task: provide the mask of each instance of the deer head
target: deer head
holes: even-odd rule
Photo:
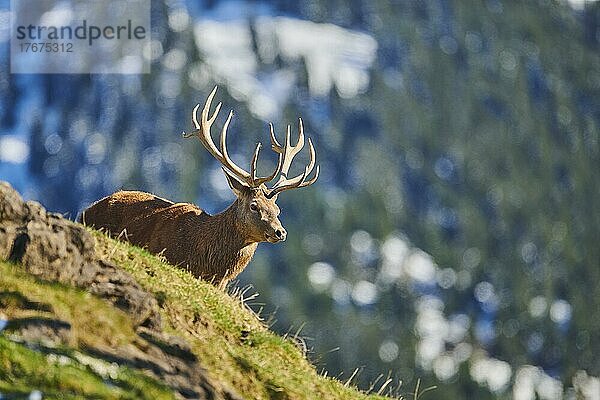
[[[285,240],[286,232],[278,218],[280,211],[276,203],[279,193],[288,190],[312,185],[317,180],[319,173],[319,166],[317,166],[313,177],[308,179],[315,166],[315,152],[312,140],[308,138],[310,160],[303,173],[292,178],[288,178],[289,169],[295,156],[303,149],[305,142],[302,119],[299,119],[299,133],[296,145],[291,145],[291,129],[288,124],[284,145],[277,141],[272,123],[270,126],[271,149],[278,154],[278,162],[274,172],[270,176],[258,177],[256,172],[261,143],[257,143],[250,165],[250,173],[234,163],[228,154],[226,143],[227,129],[233,116],[233,110],[231,110],[222,128],[218,148],[213,141],[210,130],[222,106],[221,102],[217,105],[213,114],[209,116],[212,101],[217,91],[216,86],[208,97],[201,114],[200,122],[197,115],[200,104],[196,105],[192,113],[192,120],[195,130],[189,133],[182,132],[184,138],[196,136],[211,155],[220,162],[230,187],[237,197],[236,208],[238,228],[250,242],[258,242],[267,241],[273,243]],[[276,183],[269,188],[266,184],[278,177]]]

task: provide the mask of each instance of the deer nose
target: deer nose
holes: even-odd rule
[[[286,237],[286,233],[287,234],[284,228],[279,229],[275,230],[275,235],[277,239],[284,241]]]

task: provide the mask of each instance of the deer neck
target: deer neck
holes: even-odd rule
[[[221,213],[214,215],[214,221],[219,228],[218,231],[222,234],[221,238],[231,246],[240,249],[252,243],[249,239],[245,228],[238,218],[239,201],[237,200]]]
[[[247,227],[245,227],[238,217],[239,202],[237,199],[234,203],[221,213],[214,215],[212,223],[215,224],[215,231],[220,233],[213,239],[217,240],[214,247],[223,253],[235,257],[236,255],[243,258],[252,257],[258,244],[250,238]]]
[[[237,200],[231,206],[224,211],[211,217],[206,223],[211,225],[211,235],[198,242],[197,254],[203,254],[203,277],[209,279],[213,279],[221,284],[228,281],[238,275],[247,265],[253,256],[258,244],[249,240],[245,227],[240,222],[238,216],[238,204]]]

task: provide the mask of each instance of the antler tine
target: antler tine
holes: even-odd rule
[[[299,139],[296,146],[292,146],[288,145],[289,141],[289,135],[286,139],[286,152],[281,176],[277,183],[273,186],[273,190],[282,186],[295,185],[302,181],[302,174],[293,178],[288,178],[287,175],[294,157],[304,147],[304,141],[302,125],[300,121],[300,130]],[[313,170],[315,163],[315,150],[311,139],[309,137],[309,151],[310,159],[307,168],[308,169],[307,176]]]
[[[308,166],[306,167],[307,173],[308,176],[313,169],[315,165],[315,152],[314,147],[312,143],[312,141],[309,137],[309,153],[310,157]],[[295,185],[299,180],[297,176],[296,178],[292,178],[288,180],[287,184]]]
[[[286,178],[282,177],[273,187],[272,189],[277,189],[284,187],[288,188],[285,190],[297,187],[304,187],[303,183],[306,178],[312,171],[315,165],[315,151],[311,140],[309,138],[309,151],[310,157],[309,164],[305,167],[306,174],[302,174],[297,176],[293,178]],[[316,177],[318,174],[318,165],[315,175]],[[308,181],[309,182],[313,181],[312,180]]]
[[[192,136],[197,136],[200,141],[209,152],[214,157],[226,168],[244,183],[251,185],[251,178],[249,173],[238,166],[232,161],[227,152],[226,141],[227,129],[233,115],[233,111],[230,112],[226,121],[221,131],[220,144],[220,151],[216,146],[212,138],[210,130],[220,111],[222,104],[221,102],[218,103],[213,114],[209,116],[211,104],[217,90],[217,86],[215,86],[206,101],[201,113],[201,121],[198,123],[197,113],[200,106],[198,103],[192,113],[192,121],[196,129],[192,132],[188,133],[183,132],[183,137],[188,138]]]
[[[234,175],[240,181],[250,187],[256,188],[282,174],[280,180],[283,184],[293,158],[304,146],[304,137],[301,119],[299,137],[296,146],[290,146],[290,139],[291,130],[289,126],[284,146],[280,145],[276,138],[272,124],[270,126],[271,149],[279,154],[277,166],[271,175],[264,177],[257,177],[256,173],[258,157],[261,147],[260,142],[256,146],[251,163],[250,173],[241,168],[233,162],[228,153],[226,141],[228,128],[233,116],[233,110],[231,110],[221,130],[218,148],[212,138],[210,130],[220,111],[222,103],[218,103],[213,114],[209,115],[212,102],[217,90],[216,85],[208,97],[202,110],[200,122],[198,120],[198,111],[200,104],[195,105],[192,114],[192,120],[195,130],[189,133],[183,132],[183,137],[188,138],[196,135],[205,148],[221,163],[223,167]],[[308,174],[314,165],[314,149],[311,149],[311,162]],[[301,177],[297,177],[291,183],[297,183]]]
[[[290,125],[287,126],[286,139],[286,151],[287,149],[286,159],[284,159],[284,164],[282,170],[283,175],[287,177],[293,158],[303,149],[304,145],[304,138],[302,118],[299,118],[299,133],[298,140],[295,146],[290,145],[291,137],[291,129]]]
[[[233,116],[233,110],[231,110],[222,128],[220,139],[220,147],[223,158],[223,164],[232,172],[237,176],[241,178],[247,184],[251,185],[251,177],[249,173],[238,166],[237,166],[229,156],[227,151],[226,142],[227,130]]]
[[[197,111],[201,104],[197,104],[194,108],[192,112],[192,122],[196,128],[194,131],[187,133],[184,131],[182,131],[182,137],[184,138],[188,138],[197,135],[199,130],[201,129],[199,124],[197,120]]]
[[[305,180],[310,173],[310,169],[308,165],[302,174],[294,179],[298,179],[297,183],[293,183],[274,188],[268,193],[267,197],[271,198],[284,191],[287,190],[309,186],[315,183],[319,176],[320,170],[320,166],[317,166],[314,175],[309,181]]]
[[[320,170],[320,166],[317,166],[316,168],[314,177],[308,181],[303,181],[300,185],[296,186],[299,187],[297,188],[304,187],[311,185],[316,182],[319,176]]]
[[[279,153],[281,153],[281,151],[282,147],[277,140],[274,133],[274,128],[272,123],[269,123],[270,129],[270,137],[271,141],[272,149],[273,150]]]
[[[259,141],[256,146],[255,149],[251,163],[250,175],[253,182],[253,185],[256,186],[256,180],[258,179],[256,175],[256,168],[259,152],[262,145]]]
[[[281,172],[282,162],[282,153],[279,154],[277,166],[273,173],[270,176],[259,178],[256,175],[256,166],[260,149],[262,145],[259,141],[256,146],[255,150],[251,164],[251,177],[254,187],[257,187],[264,183],[268,182],[272,180]]]
[[[279,181],[282,181],[286,179],[294,157],[304,148],[304,141],[303,124],[301,118],[299,118],[299,135],[298,140],[295,146],[291,146],[291,128],[289,124],[287,127],[285,141],[284,145],[282,146],[278,143],[274,135],[272,123],[271,126],[271,133],[272,149],[278,153],[283,155],[283,165],[281,171],[282,176],[281,176]],[[280,183],[278,182],[275,186],[276,186]]]
[[[206,123],[209,131],[222,106],[222,102],[219,102],[211,118],[207,118],[209,113],[212,102],[217,90],[217,85],[215,87],[208,97],[204,107],[201,114],[201,120],[204,127]],[[199,105],[194,109],[194,111],[192,115],[193,121],[197,129],[202,129],[202,126],[199,125],[197,121],[197,114],[196,112]]]
[[[286,135],[286,140],[283,147],[279,144],[274,136],[273,130],[271,125],[271,138],[273,150],[283,156],[283,164],[281,168],[281,175],[278,181],[270,190],[268,197],[272,197],[285,190],[307,186],[313,184],[317,179],[320,171],[318,165],[314,177],[307,181],[306,180],[314,168],[316,159],[314,147],[311,138],[308,139],[310,160],[303,173],[293,178],[288,178],[289,169],[295,155],[303,149],[304,145],[304,138],[303,123],[301,118],[299,118],[299,133],[298,140],[295,146],[290,145],[291,128],[288,124]]]

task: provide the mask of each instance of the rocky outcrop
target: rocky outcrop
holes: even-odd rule
[[[106,260],[99,259],[94,250],[95,242],[91,234],[82,226],[53,213],[46,212],[40,204],[31,201],[25,202],[9,184],[0,181],[0,259],[18,263],[28,272],[41,279],[76,286],[106,300],[129,315],[137,334],[136,340],[126,346],[116,347],[86,348],[86,353],[93,357],[138,369],[171,387],[178,397],[203,399],[222,398],[235,399],[238,395],[213,383],[185,339],[163,332],[159,305],[152,293],[146,291],[126,272]],[[16,320],[10,320],[6,329],[15,332],[24,342],[36,342],[38,346],[51,343],[51,347],[56,345],[69,343],[71,326],[68,322],[50,318],[23,318]],[[2,292],[0,298],[0,309],[5,301],[20,305],[24,308],[42,309],[44,304],[32,303],[20,293]]]
[[[16,191],[5,182],[0,182],[0,258],[22,264],[28,272],[46,280],[70,284],[87,290],[96,295],[105,298],[128,313],[138,325],[154,328],[160,328],[160,314],[156,299],[149,293],[143,290],[133,278],[118,267],[96,257],[94,250],[94,240],[91,235],[83,226],[74,223],[54,213],[48,213],[39,203],[31,201],[24,202]]]

